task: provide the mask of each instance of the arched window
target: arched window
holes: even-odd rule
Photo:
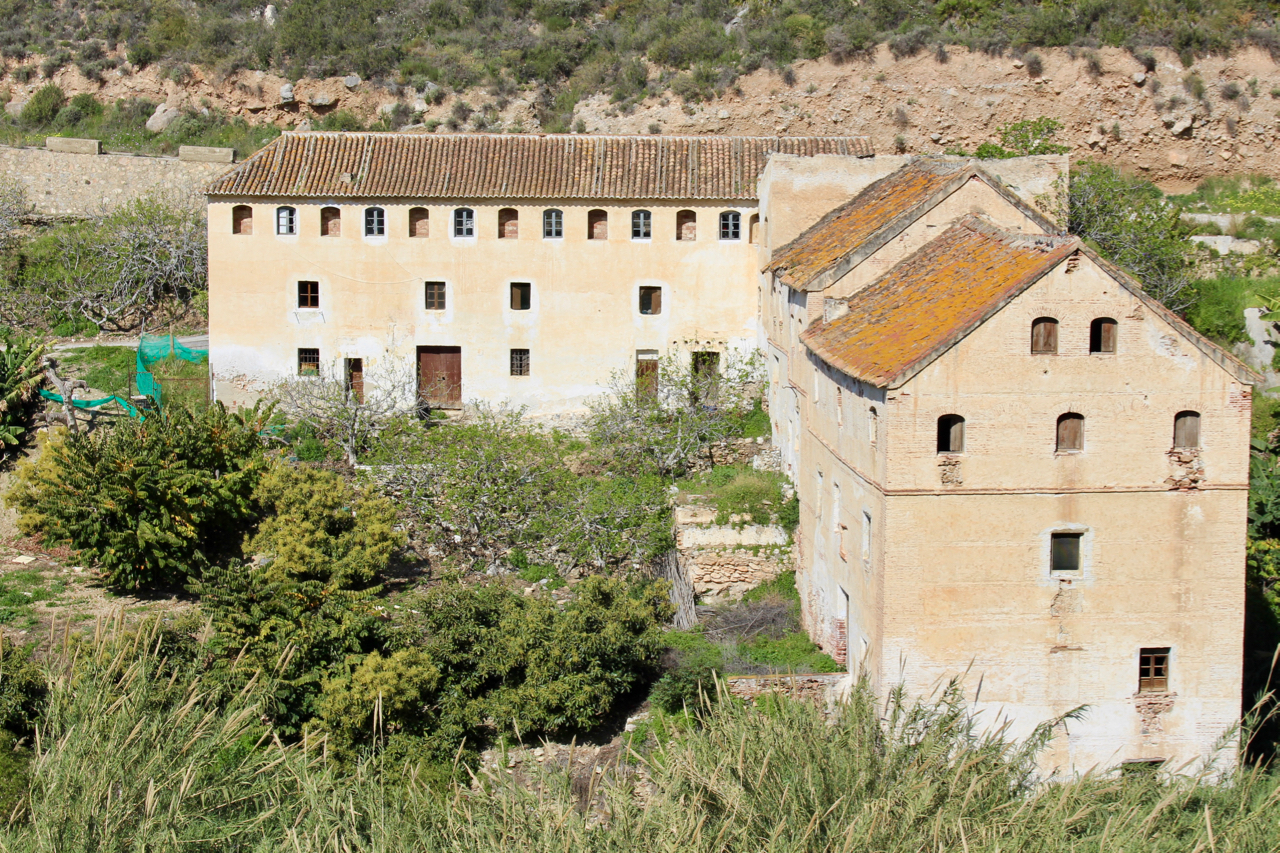
[[[748,235],[749,243],[756,244],[759,242],[760,218],[758,214],[752,214],[749,219],[748,226]]]
[[[517,210],[513,208],[501,208],[498,214],[498,232],[499,239],[518,239],[518,219],[519,215]]]
[[[696,240],[696,213],[692,210],[682,210],[677,212],[676,223],[676,237],[677,241],[692,241]]]
[[[1116,353],[1116,336],[1118,325],[1114,319],[1108,318],[1098,318],[1091,321],[1090,334],[1090,353],[1099,354]]]
[[[296,225],[297,220],[295,208],[288,206],[281,206],[276,209],[276,233],[279,235],[293,235],[297,234]]]
[[[322,208],[321,213],[321,237],[336,237],[340,236],[341,230],[341,213],[339,208],[331,206]]]
[[[1032,354],[1056,354],[1058,350],[1058,322],[1055,318],[1041,317],[1034,320],[1032,325],[1031,350]]]
[[[1173,448],[1178,449],[1194,449],[1200,447],[1200,414],[1193,411],[1183,411],[1176,414],[1175,418]]]
[[[386,230],[386,222],[385,211],[379,207],[370,207],[365,209],[364,216],[364,232],[365,236],[379,237],[385,236]]]
[[[950,414],[939,417],[937,424],[937,453],[962,453],[964,449],[964,428],[965,420],[961,415]]]
[[[562,239],[564,234],[563,227],[563,212],[558,209],[548,209],[543,212],[543,239]]]
[[[741,213],[734,211],[727,211],[721,213],[719,217],[719,236],[721,240],[741,240]]]
[[[1058,417],[1056,435],[1056,452],[1062,452],[1083,451],[1084,416],[1076,413],[1066,413]]]
[[[429,236],[429,211],[423,207],[414,207],[409,210],[409,236],[413,238],[425,238]]]
[[[637,210],[632,212],[631,223],[631,235],[633,240],[644,239],[651,239],[652,219],[651,212],[647,210]]]
[[[459,208],[454,210],[453,221],[453,237],[475,237],[475,218],[474,211],[469,208]]]
[[[873,406],[868,409],[868,427],[869,443],[873,446],[877,444],[878,438],[878,413],[876,407]]]
[[[608,240],[608,220],[606,211],[599,209],[588,211],[588,240]]]
[[[232,210],[232,228],[233,234],[240,235],[251,235],[253,232],[253,212],[252,207],[245,205],[235,205]]]

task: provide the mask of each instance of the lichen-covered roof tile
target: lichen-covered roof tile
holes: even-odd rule
[[[896,387],[965,335],[1081,246],[1078,238],[1005,232],[974,216],[969,215],[850,298],[847,315],[811,326],[801,336],[806,346],[826,362],[845,373],[879,387]]]
[[[771,152],[802,155],[837,154],[866,157],[874,153],[866,137],[716,137],[523,135],[287,132],[215,180],[206,190],[210,196],[356,198],[468,198],[663,199],[756,200],[757,180]]]

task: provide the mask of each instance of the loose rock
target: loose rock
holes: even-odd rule
[[[149,132],[158,133],[162,132],[170,126],[180,115],[180,110],[176,107],[171,106],[162,103],[158,106],[153,114],[144,125]]]

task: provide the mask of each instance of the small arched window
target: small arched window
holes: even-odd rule
[[[632,231],[631,235],[633,240],[647,239],[651,239],[652,233],[652,216],[650,211],[646,210],[637,210],[632,212],[631,223]]]
[[[233,234],[240,235],[251,235],[253,232],[253,209],[248,205],[235,205],[232,210],[232,228]]]
[[[1108,318],[1098,318],[1091,321],[1090,334],[1090,354],[1107,354],[1116,352],[1116,336],[1118,325],[1114,319]]]
[[[608,240],[608,220],[606,210],[595,209],[588,212],[588,240]]]
[[[964,431],[965,419],[961,416],[954,414],[950,414],[939,417],[937,424],[937,453],[962,453],[964,449]]]
[[[677,241],[696,241],[696,213],[692,210],[682,210],[677,212],[676,223],[676,237]]]
[[[321,237],[336,237],[340,236],[341,228],[341,213],[339,208],[330,206],[321,209]]]
[[[386,220],[385,211],[379,207],[370,207],[365,209],[364,216],[364,232],[365,236],[376,237],[386,236]]]
[[[734,211],[727,211],[721,213],[719,217],[719,238],[722,240],[741,240],[741,213]]]
[[[498,232],[499,239],[518,239],[518,232],[519,214],[515,208],[501,208],[498,214]]]
[[[281,206],[276,209],[276,233],[279,235],[296,235],[297,231],[296,226],[297,220],[296,209],[290,206]]]
[[[873,446],[877,445],[878,437],[878,413],[876,407],[873,406],[868,409],[868,427],[869,443]]]
[[[1058,322],[1055,318],[1041,317],[1034,320],[1032,324],[1031,345],[1031,353],[1036,354],[1056,354],[1058,350]]]
[[[414,207],[409,209],[409,236],[412,238],[425,238],[429,236],[429,211],[423,207]]]
[[[475,237],[475,218],[474,211],[469,208],[459,208],[454,210],[453,221],[453,237]]]
[[[564,234],[563,227],[563,212],[558,209],[548,209],[543,212],[543,239],[562,239]]]
[[[759,242],[760,218],[758,214],[752,214],[749,219],[748,228],[748,233],[749,243],[756,244]]]
[[[1058,418],[1056,434],[1056,452],[1071,452],[1083,450],[1084,417],[1076,413],[1065,413]]]
[[[1175,418],[1173,448],[1178,449],[1194,449],[1200,447],[1200,414],[1193,411],[1183,411],[1176,414]]]

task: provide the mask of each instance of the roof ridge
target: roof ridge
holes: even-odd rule
[[[1038,234],[1002,228],[980,215],[971,213],[956,222],[955,226],[963,227],[990,237],[1014,248],[1034,249],[1044,252],[1054,251],[1071,243],[1080,243],[1080,238],[1074,235]]]

